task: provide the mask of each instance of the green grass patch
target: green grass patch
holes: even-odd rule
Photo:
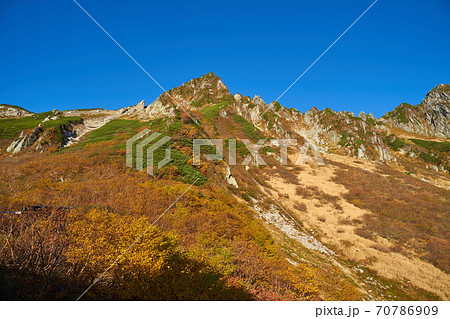
[[[262,117],[263,117],[264,120],[268,122],[268,128],[271,129],[275,123],[275,121],[278,116],[277,114],[269,110],[270,111],[265,112]]]
[[[54,153],[63,153],[69,151],[73,151],[81,149],[88,144],[94,144],[102,142],[112,141],[118,139],[121,134],[127,134],[129,138],[137,133],[137,129],[141,128],[143,130],[147,126],[148,128],[149,122],[142,122],[135,120],[116,119],[111,121],[99,128],[89,133],[82,142],[80,142],[72,146],[66,147],[59,150]],[[113,148],[120,149],[125,149],[125,143],[117,145]]]
[[[324,112],[330,114],[330,115],[334,115],[334,113],[331,109],[327,107],[327,108],[324,109]]]
[[[167,132],[170,134],[180,131],[182,127],[182,123],[183,124],[180,119],[176,118],[174,118],[174,121],[170,124],[167,127]]]
[[[143,128],[148,125],[148,123],[135,120],[116,119],[109,122],[103,126],[95,130],[88,134],[84,142],[86,143],[97,143],[117,139],[119,134],[128,133],[135,134],[137,128]]]
[[[202,174],[194,167],[189,164],[190,157],[177,150],[172,147],[170,150],[171,158],[170,162],[163,167],[165,168],[171,165],[175,166],[181,178],[186,182],[190,184],[195,183],[195,185],[201,185],[207,182],[207,178]],[[154,151],[154,158],[153,162],[154,166],[154,171],[157,172],[157,164],[165,158],[166,154],[166,148],[173,145],[174,141],[170,140]],[[143,148],[143,152],[144,156],[143,161],[143,166],[145,170],[147,166],[147,160],[145,155],[149,147],[158,141],[165,136],[168,136],[165,134],[161,134],[161,135]],[[133,156],[133,166],[136,162],[136,147],[139,142],[138,140],[134,145]],[[183,141],[188,144],[187,141]]]
[[[37,126],[48,116],[54,115],[51,111],[42,113],[35,114],[31,116],[20,118],[4,119],[0,119],[0,138],[15,138],[21,131],[33,128]]]
[[[237,114],[233,114],[233,118],[235,122],[242,125],[245,135],[252,140],[256,141],[260,139],[265,139],[264,135],[252,124],[246,120],[241,116]]]
[[[419,155],[419,157],[423,159],[425,161],[429,163],[431,163],[437,165],[441,164],[441,159],[430,154],[423,152],[422,151]]]
[[[226,100],[214,105],[213,105],[203,108],[199,111],[206,119],[210,121],[215,120],[218,118],[219,114],[220,111],[233,102],[233,101]]]
[[[417,139],[409,139],[415,144],[428,150],[432,150],[440,152],[450,152],[450,142],[441,142],[429,141]]]
[[[81,123],[82,119],[79,117],[62,117],[58,119],[54,120],[50,120],[43,123],[42,122],[45,118],[55,116],[51,111],[48,112],[38,113],[31,116],[21,118],[5,119],[0,119],[0,138],[4,138],[11,139],[17,137],[21,131],[31,129],[37,127],[41,122],[44,129],[54,128],[57,135],[59,141],[62,142],[63,135],[62,134],[62,128],[74,123]]]
[[[338,141],[338,145],[342,146],[344,147],[348,142],[347,135],[344,131],[341,135],[341,138],[339,142]]]
[[[269,152],[275,153],[275,150],[269,146],[265,146],[261,148],[260,153],[267,154]]]
[[[44,122],[42,126],[44,129],[55,128],[55,133],[57,137],[57,139],[61,144],[63,141],[63,134],[62,130],[66,127],[67,127],[71,124],[75,124],[83,122],[81,121],[83,120],[79,117],[74,116],[72,117],[63,117],[56,120]]]
[[[401,148],[406,144],[405,140],[401,138],[398,138],[394,135],[390,135],[388,138],[387,143],[394,151],[398,151]]]
[[[200,110],[199,111],[206,119],[210,121],[215,120],[218,118],[220,110],[221,110],[229,104],[229,102],[227,101],[220,103],[203,108]]]
[[[277,101],[275,101],[274,104],[276,108],[275,107],[275,112],[277,112],[282,108],[281,104]]]

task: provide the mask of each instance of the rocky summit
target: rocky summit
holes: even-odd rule
[[[75,300],[132,242],[137,244],[82,298],[95,300],[449,300],[450,159],[449,124],[450,84],[439,84],[417,105],[403,103],[378,119],[371,114],[313,108],[304,113],[276,102],[232,92],[217,75],[209,73],[161,94],[156,100],[148,104],[144,101],[115,110],[87,109],[33,113],[17,106],[0,104],[0,247],[8,247],[0,255],[0,295],[5,299]],[[205,141],[196,154],[195,142]]]
[[[429,137],[450,138],[450,84],[440,84],[430,91],[419,105],[415,106],[405,103],[402,104],[381,118],[384,122],[408,132],[414,133]]]

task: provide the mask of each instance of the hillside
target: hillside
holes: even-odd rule
[[[83,299],[173,300],[448,300],[450,296],[449,257],[450,166],[449,147],[449,85],[437,85],[418,106],[403,104],[379,119],[372,115],[312,109],[304,113],[284,107],[277,102],[267,104],[259,96],[251,97],[231,93],[219,77],[209,73],[164,93],[148,106],[143,102],[115,111],[101,109],[45,112],[34,114],[25,110],[0,114],[0,243],[0,294],[3,299],[75,299],[157,219],[156,224],[84,295]],[[145,129],[162,134],[142,147],[143,153],[167,136],[171,138],[155,151],[153,163],[159,163],[170,153],[170,161],[161,168],[155,166],[153,176],[127,165],[126,141]],[[224,149],[218,158],[207,160],[203,154],[216,152],[212,145],[203,145],[200,163],[196,163],[193,148],[194,139],[222,140]],[[131,165],[138,166],[135,145]],[[284,164],[280,154],[285,147],[288,155]],[[260,158],[250,156],[254,149],[259,149]],[[309,149],[302,153],[300,148],[306,141]],[[282,139],[289,139],[292,146],[285,146]],[[300,153],[306,161],[298,163]]]
[[[4,104],[0,104],[0,118],[10,118],[28,116],[30,116],[34,113],[28,111],[21,107],[13,105]]]

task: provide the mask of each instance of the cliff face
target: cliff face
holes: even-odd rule
[[[424,108],[424,120],[428,127],[435,133],[437,137],[450,138],[450,128],[449,124],[450,118],[450,84],[442,84],[437,86],[433,90],[428,93],[426,97],[422,102],[420,106]]]
[[[382,117],[382,121],[391,126],[399,128],[408,132],[414,133],[429,137],[450,138],[450,128],[449,124],[450,118],[450,84],[440,84],[430,91],[419,105],[416,106],[404,103]]]

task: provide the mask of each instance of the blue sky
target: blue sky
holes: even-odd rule
[[[211,72],[221,77],[232,93],[239,93],[252,96],[258,94],[267,102],[274,100],[354,21],[374,0],[362,0],[266,1],[211,1],[77,0],[101,24],[166,89],[178,86],[192,78]],[[121,51],[119,47],[90,20],[72,0],[0,0],[0,103],[15,104],[36,112],[59,109],[102,107],[114,109],[135,104],[144,98],[148,104],[162,93],[161,89]],[[437,84],[450,82],[450,0],[379,0],[365,16],[294,86],[279,100],[283,106],[296,108],[303,112],[313,107],[352,111],[358,113],[362,110],[380,116],[404,101],[415,105]]]

